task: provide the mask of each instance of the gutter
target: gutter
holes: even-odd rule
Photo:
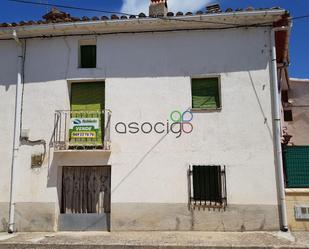
[[[286,203],[285,192],[285,186],[283,164],[283,157],[281,141],[282,130],[281,127],[281,108],[280,110],[281,103],[279,91],[280,91],[279,87],[277,71],[277,61],[276,50],[275,33],[278,31],[287,31],[291,28],[285,26],[283,27],[273,28],[271,31],[271,79],[272,87],[271,91],[272,95],[273,117],[273,128],[274,132],[273,137],[274,152],[276,169],[277,173],[277,181],[279,204],[280,212],[281,230],[288,233],[288,224]]]
[[[14,30],[12,34],[12,38],[16,41],[18,53],[18,65],[17,78],[16,87],[15,106],[14,129],[13,148],[12,152],[11,171],[10,197],[9,225],[8,229],[8,233],[13,233],[15,230],[15,205],[16,207],[15,197],[16,187],[15,182],[17,173],[19,146],[20,148],[20,138],[21,126],[20,128],[21,120],[20,121],[22,105],[21,104],[22,95],[21,91],[23,80],[23,51],[24,51],[22,42],[18,38],[16,30]]]

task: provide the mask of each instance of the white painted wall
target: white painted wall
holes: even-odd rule
[[[112,164],[112,202],[187,203],[187,184],[186,171],[190,163],[207,164],[224,164],[227,168],[227,182],[228,200],[230,204],[277,204],[275,173],[272,139],[271,106],[269,68],[269,58],[270,35],[268,30],[260,28],[251,30],[199,31],[170,33],[111,35],[97,37],[98,55],[97,69],[78,69],[78,37],[28,40],[26,57],[23,122],[23,128],[30,129],[30,138],[50,140],[53,128],[54,111],[58,109],[69,109],[69,90],[67,80],[94,79],[106,79],[106,108],[112,110],[112,128],[115,123],[137,121],[145,122],[166,121],[171,111],[176,109],[183,111],[191,106],[190,77],[213,74],[221,76],[222,110],[217,112],[205,112],[195,113],[193,118],[194,132],[177,139],[173,134],[164,135],[152,134],[146,135],[118,134],[112,129],[112,157],[81,158],[76,160],[78,164],[87,165]],[[0,141],[1,154],[0,201],[8,202],[8,191],[11,147],[13,136],[12,131],[16,75],[16,55],[14,41],[0,43],[0,94],[1,120],[7,120],[0,123],[2,134]],[[69,165],[75,160],[60,156],[53,159],[52,153],[41,169],[30,170],[30,153],[42,151],[41,147],[22,146],[17,181],[17,202],[57,202],[57,165]]]
[[[13,137],[14,112],[15,104],[15,85],[11,84],[17,81],[17,48],[13,42],[2,41],[0,45],[0,59],[0,66],[1,70],[0,77],[0,127],[1,134],[0,139],[0,202],[7,202],[9,198],[10,180],[11,159],[12,155]]]

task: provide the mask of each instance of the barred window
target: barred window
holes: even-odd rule
[[[191,207],[206,207],[223,208],[227,205],[226,188],[226,181],[225,166],[209,165],[193,165],[191,168],[191,165],[188,172],[189,180],[189,186],[190,198],[189,203]]]

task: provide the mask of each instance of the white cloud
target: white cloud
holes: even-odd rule
[[[211,1],[212,0],[168,0],[168,5],[169,11],[177,12],[178,11],[184,11],[182,12],[190,11],[194,12],[200,9],[204,9]],[[150,0],[123,0],[123,3],[121,8],[121,12],[127,13],[130,14],[138,14],[142,12],[146,14],[148,14],[148,10],[150,2]]]

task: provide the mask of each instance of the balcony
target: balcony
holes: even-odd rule
[[[92,151],[96,152],[100,151],[109,152],[111,149],[110,132],[111,114],[111,110],[93,111],[77,111],[57,110],[55,112],[53,133],[51,141],[51,147],[53,147],[55,152],[73,152]]]

